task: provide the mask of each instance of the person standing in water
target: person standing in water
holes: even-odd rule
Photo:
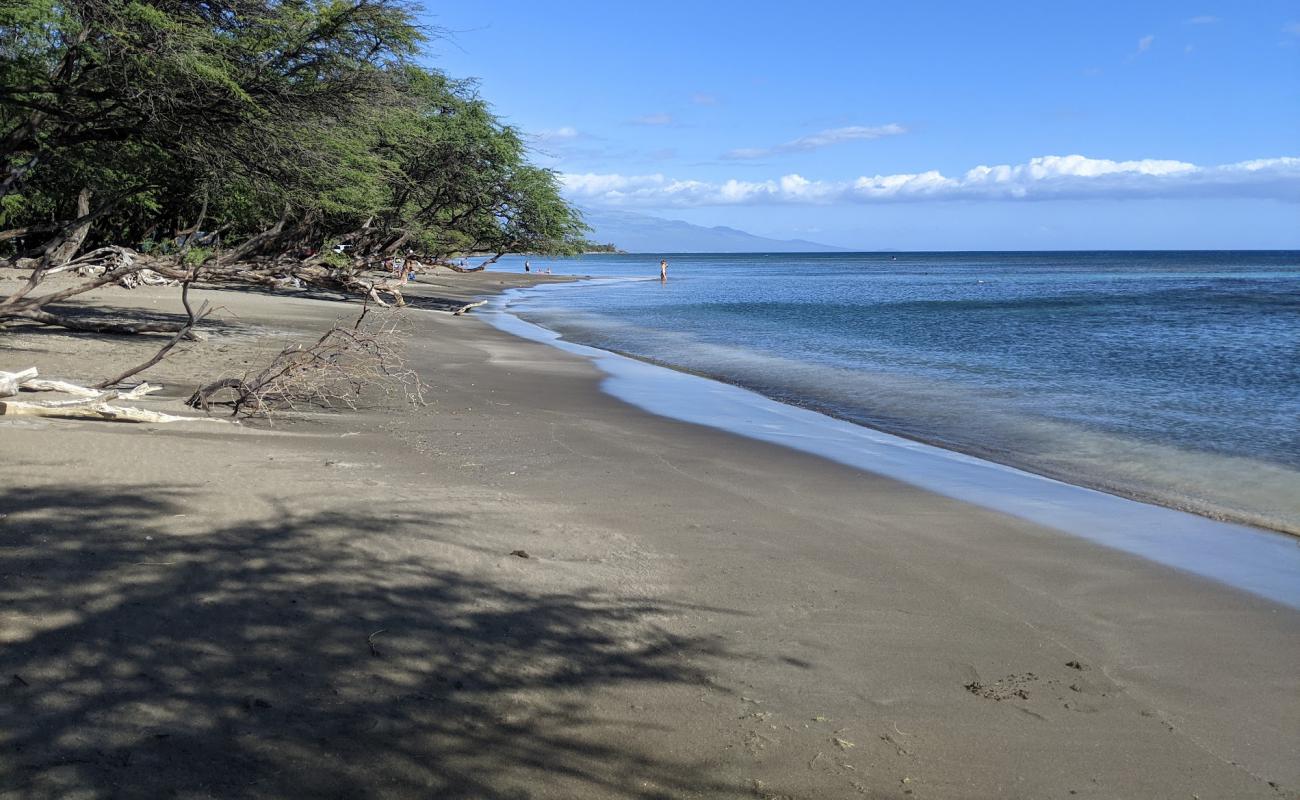
[[[524,265],[524,271],[526,272],[530,272],[531,268],[530,261],[525,260]]]
[[[662,259],[660,265],[660,276],[661,282],[666,281],[667,273],[667,259]]]

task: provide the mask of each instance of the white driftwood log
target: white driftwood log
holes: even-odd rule
[[[30,391],[39,392],[55,392],[85,397],[98,397],[103,391],[62,381],[33,378],[21,382],[20,388]]]
[[[98,390],[65,382],[39,379],[37,368],[29,368],[17,373],[0,372],[0,398],[18,394],[19,388],[31,391],[49,391],[75,395],[73,399],[32,402],[0,400],[0,416],[30,416],[134,422],[161,423],[204,420],[222,422],[227,420],[204,417],[176,416],[144,409],[110,405],[109,400],[137,400],[163,387],[142,383],[128,391],[112,390]]]
[[[12,396],[17,394],[22,383],[35,377],[39,374],[36,368],[30,368],[14,373],[0,371],[0,397]]]
[[[57,418],[83,419],[141,423],[163,423],[201,421],[226,423],[230,421],[218,418],[179,416],[138,408],[111,405],[93,398],[81,400],[64,401],[57,403],[41,403],[0,400],[0,416],[31,416]]]
[[[36,392],[54,392],[89,398],[109,399],[104,390],[81,386],[69,382],[39,378],[37,368],[29,368],[17,373],[0,372],[0,397],[16,395],[19,389]],[[137,400],[161,390],[162,386],[142,382],[128,391],[117,392],[113,397],[117,399]],[[15,387],[10,391],[5,391],[11,385]]]
[[[487,304],[488,300],[483,300],[467,304],[452,312],[456,316],[463,315],[470,310]]]

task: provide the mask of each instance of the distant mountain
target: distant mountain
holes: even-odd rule
[[[804,240],[780,240],[763,237],[725,226],[708,227],[631,212],[610,210],[584,210],[584,218],[593,230],[587,235],[592,242],[611,243],[623,251],[641,253],[716,252],[832,252],[846,249]]]

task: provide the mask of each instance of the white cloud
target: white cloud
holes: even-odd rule
[[[1140,54],[1149,50],[1154,41],[1155,36],[1150,34],[1139,39],[1137,46],[1136,54]]]
[[[714,106],[719,104],[720,100],[718,96],[710,93],[699,92],[692,95],[691,102],[696,105],[705,106]]]
[[[1185,24],[1199,25],[1216,24],[1222,20],[1216,16],[1210,15],[1200,15],[1189,18],[1184,21]]]
[[[894,123],[878,126],[851,126],[826,130],[777,145],[764,148],[744,148],[734,149],[723,154],[721,158],[733,160],[755,159],[797,152],[804,152],[850,141],[872,140],[907,133],[907,129],[901,125]]]
[[[1300,202],[1300,157],[1267,158],[1204,168],[1184,161],[1153,159],[1118,161],[1073,155],[1039,157],[1018,165],[977,166],[954,178],[935,171],[868,176],[842,181],[814,181],[795,174],[760,181],[730,180],[715,182],[671,178],[660,173],[634,176],[614,174],[563,174],[566,193],[577,202],[615,206],[676,207],[759,204],[883,203],[952,200],[1035,200],[1099,198],[1230,196],[1268,198]]]
[[[641,116],[630,121],[634,124],[652,126],[664,126],[672,124],[674,120],[670,114],[666,113],[654,113]]]
[[[531,135],[536,139],[543,142],[557,142],[568,141],[579,138],[581,134],[576,128],[569,126],[560,127],[560,128],[538,131]]]
[[[1300,22],[1294,21],[1290,21],[1283,26],[1282,31],[1287,34],[1294,36],[1300,36]]]

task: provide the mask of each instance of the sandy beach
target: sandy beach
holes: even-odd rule
[[[601,373],[587,360],[497,331],[483,320],[413,307],[404,313],[409,362],[431,386],[426,407],[369,399],[357,411],[302,409],[266,422],[145,426],[0,417],[0,798],[227,797],[448,798],[1300,798],[1300,615],[1295,610],[1068,535],[803,453],[644,413],[600,392]],[[202,290],[221,309],[209,340],[188,346],[144,376],[167,387],[153,407],[179,414],[193,386],[356,311],[336,301]],[[85,380],[148,356],[159,339],[84,337],[53,329],[6,333],[1,370],[37,365],[46,376]],[[422,277],[431,308],[540,280],[494,273]],[[98,300],[176,313],[175,289],[109,289]]]

